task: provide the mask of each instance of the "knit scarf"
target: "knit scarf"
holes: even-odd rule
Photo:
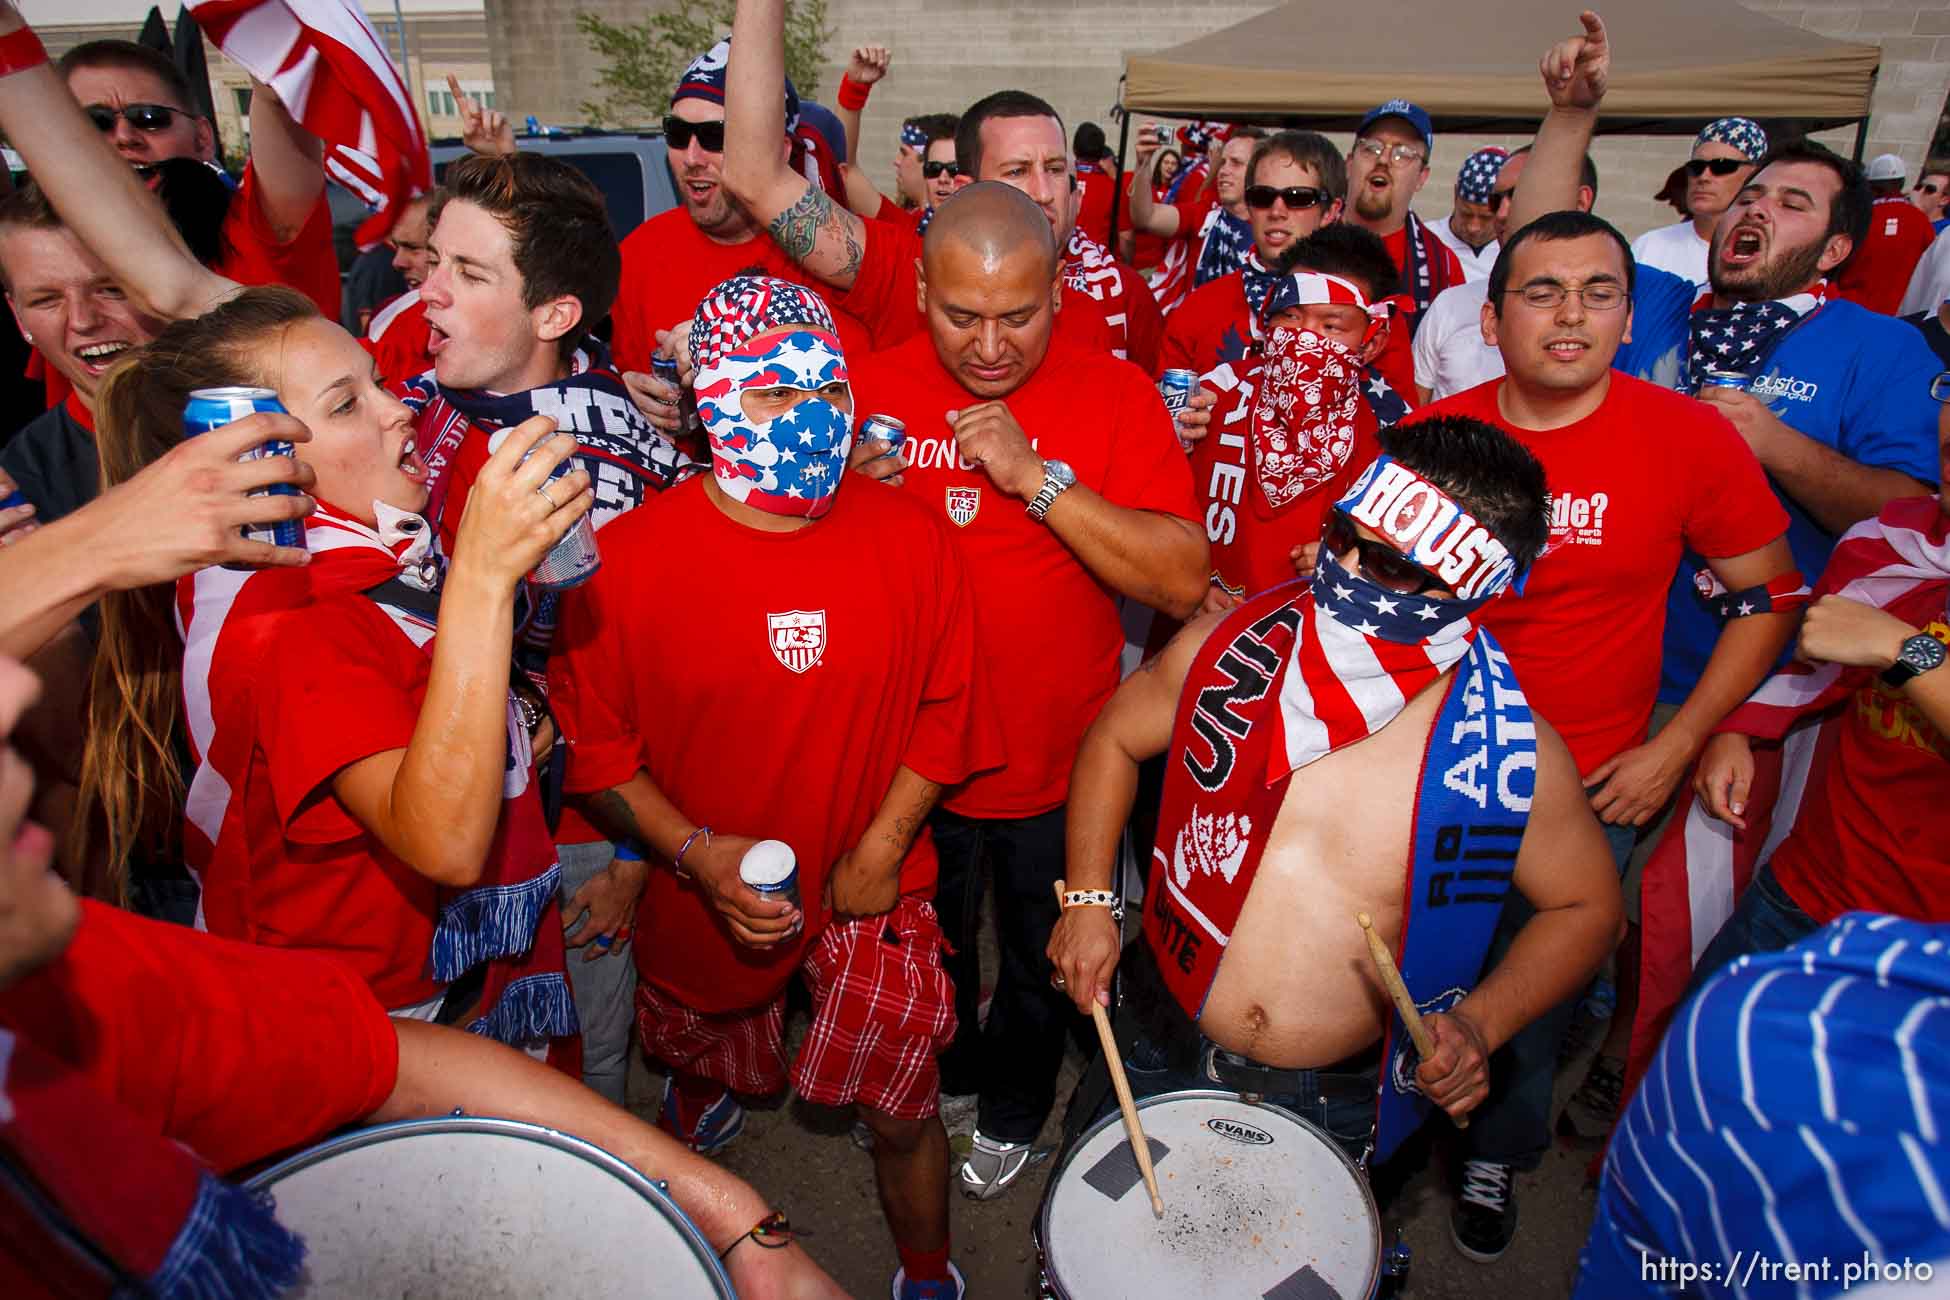
[[[1442,255],[1444,245],[1411,210],[1406,216],[1405,254],[1400,291],[1412,301],[1413,313],[1410,328],[1413,333],[1436,296],[1454,284],[1449,275],[1447,261]]]
[[[1737,374],[1750,379],[1758,376],[1781,341],[1826,302],[1827,284],[1824,278],[1810,290],[1784,299],[1736,303],[1724,308],[1711,307],[1712,293],[1704,293],[1694,305],[1688,323],[1688,338],[1678,390],[1694,395],[1701,389],[1708,371]]]

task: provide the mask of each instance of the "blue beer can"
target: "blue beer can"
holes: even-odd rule
[[[0,510],[10,509],[29,504],[24,492],[17,488],[5,499],[0,501]]]
[[[701,421],[697,409],[694,393],[684,388],[681,382],[679,366],[675,359],[661,356],[652,357],[650,365],[652,375],[676,388],[679,394],[677,404],[680,421],[680,432],[684,434],[694,433],[701,428]]]
[[[274,390],[248,387],[222,387],[192,390],[183,416],[185,436],[198,436],[262,411],[286,412]],[[247,538],[283,547],[306,548],[305,525],[302,520],[287,520],[269,524],[247,525],[242,531]],[[269,440],[238,457],[244,462],[272,455],[295,456],[294,446],[287,440]],[[250,496],[298,496],[298,488],[288,484],[276,484],[253,491]]]
[[[1737,371],[1706,369],[1699,384],[1701,388],[1715,387],[1732,389],[1743,392],[1750,391],[1753,380],[1751,376]]]
[[[1199,378],[1195,371],[1188,369],[1169,369],[1164,372],[1157,383],[1166,407],[1174,416],[1185,408],[1199,387]]]
[[[876,440],[886,442],[889,446],[888,450],[864,463],[897,457],[901,454],[907,437],[903,421],[884,414],[870,414],[860,421],[858,437],[862,443]]]

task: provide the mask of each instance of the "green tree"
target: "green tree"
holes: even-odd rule
[[[639,125],[661,121],[682,70],[730,30],[736,0],[675,0],[666,11],[651,14],[640,22],[617,24],[584,10],[576,14],[577,25],[604,66],[596,79],[603,98],[583,101],[581,111],[590,123],[598,125]],[[802,97],[815,98],[833,29],[828,23],[827,0],[788,0],[784,33],[786,71]]]

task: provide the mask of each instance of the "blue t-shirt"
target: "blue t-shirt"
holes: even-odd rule
[[[1937,403],[1929,396],[1930,381],[1943,369],[1921,333],[1905,322],[1832,298],[1782,340],[1751,389],[1786,425],[1861,464],[1899,471],[1931,485],[1938,479]],[[1680,277],[1640,264],[1634,298],[1633,342],[1621,347],[1616,367],[1667,387],[1677,387],[1692,305],[1700,291]],[[1669,593],[1660,700],[1681,704],[1699,680],[1721,628],[1694,588],[1693,575],[1705,562],[1688,551]],[[1820,574],[1837,539],[1769,479],[1791,520],[1787,537],[1795,561],[1811,584]]]

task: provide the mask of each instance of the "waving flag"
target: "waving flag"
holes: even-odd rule
[[[380,184],[370,188],[384,203],[356,232],[362,248],[384,239],[400,204],[432,184],[425,134],[415,112],[409,89],[364,13],[346,0],[191,0],[189,10],[213,43],[275,93],[294,118],[332,151],[355,151],[371,160]]]

